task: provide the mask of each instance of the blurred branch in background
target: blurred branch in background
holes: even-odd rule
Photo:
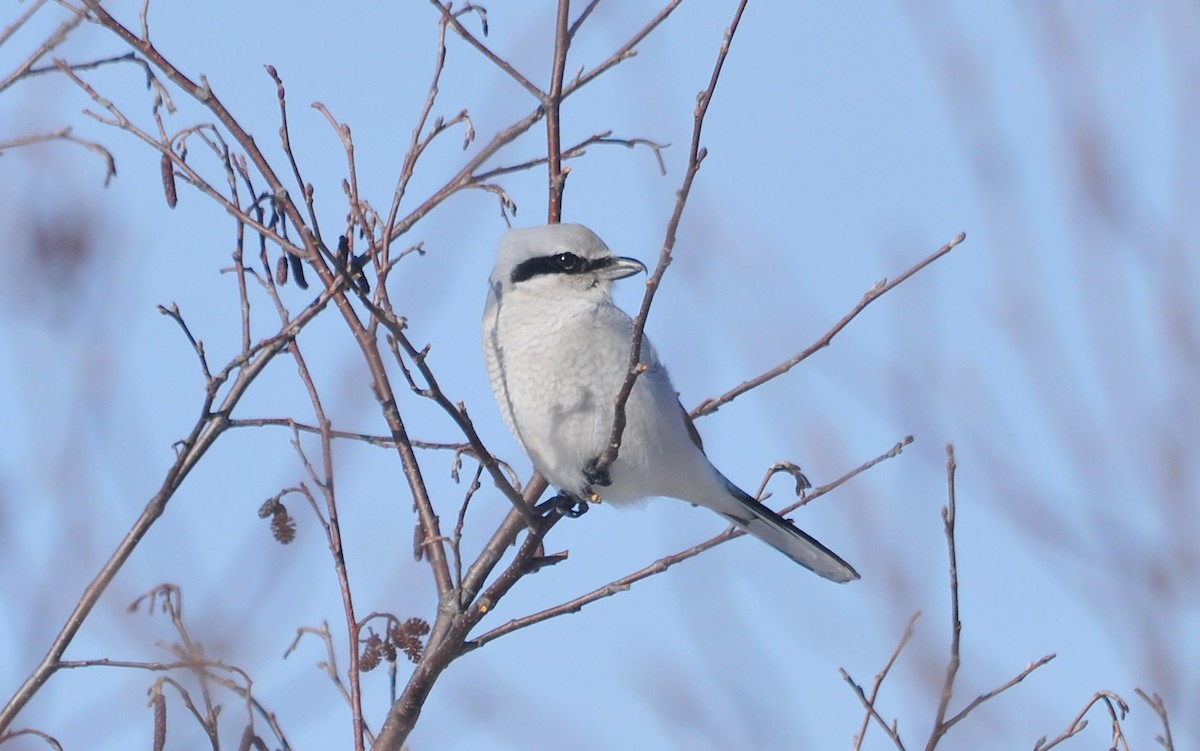
[[[1022,682],[1037,670],[1054,660],[1057,655],[1049,654],[1031,662],[1013,677],[968,702],[962,709],[947,717],[955,692],[956,679],[963,662],[961,650],[962,623],[959,602],[960,587],[955,528],[957,505],[955,478],[957,463],[952,445],[948,445],[946,466],[948,501],[941,511],[949,559],[949,582],[951,625],[950,655],[944,673],[944,680],[932,728],[924,747],[926,751],[934,751],[955,725],[966,719],[981,705]],[[839,671],[864,706],[866,713],[854,741],[855,751],[862,748],[869,728],[873,720],[899,751],[906,749],[898,720],[887,721],[879,711],[877,704],[884,682],[914,634],[914,626],[919,616],[919,611],[909,618],[902,637],[882,670],[876,675],[869,695],[844,668]],[[1084,717],[1098,703],[1103,703],[1108,710],[1112,723],[1111,747],[1130,750],[1121,723],[1129,711],[1129,706],[1120,696],[1108,690],[1096,693],[1062,734],[1048,742],[1044,735],[1034,745],[1034,751],[1045,751],[1080,733],[1088,724]],[[1165,734],[1158,739],[1166,751],[1174,751],[1167,713],[1159,696],[1148,697],[1139,689],[1135,691],[1146,701],[1160,718]]]
[[[171,617],[179,641],[168,644],[171,662],[64,657],[99,602],[197,465],[234,427],[288,427],[297,474],[259,508],[279,544],[295,541],[307,517],[288,505],[302,501],[318,524],[337,590],[343,626],[294,624],[293,652],[307,635],[324,643],[320,666],[345,704],[355,748],[402,749],[441,674],[458,658],[504,635],[575,612],[741,534],[732,529],[570,598],[479,628],[526,577],[567,559],[567,551],[547,551],[545,540],[560,518],[536,505],[547,485],[536,475],[523,484],[511,465],[490,451],[417,324],[433,316],[400,290],[391,272],[426,255],[426,241],[411,239],[418,226],[462,193],[483,192],[506,224],[517,210],[511,180],[544,167],[548,221],[560,221],[571,164],[595,146],[647,147],[664,174],[663,142],[644,136],[618,135],[608,121],[564,129],[569,98],[632,58],[683,2],[659,4],[573,75],[577,34],[593,27],[599,2],[557,0],[552,30],[534,45],[549,74],[544,83],[486,42],[494,20],[482,6],[431,1],[423,17],[437,33],[431,73],[387,201],[377,201],[360,176],[360,142],[333,105],[312,104],[336,136],[346,165],[340,193],[315,189],[289,109],[286,71],[265,65],[273,125],[256,135],[234,98],[151,39],[150,3],[142,3],[136,23],[121,20],[101,2],[32,1],[0,34],[0,47],[11,46],[40,14],[64,13],[0,81],[3,96],[15,86],[67,82],[92,103],[85,116],[132,139],[161,165],[161,183],[143,186],[159,210],[204,195],[208,216],[233,219],[231,281],[236,287],[237,346],[220,353],[211,323],[164,301],[158,310],[178,325],[197,360],[203,384],[196,416],[153,496],[62,623],[36,627],[37,650],[48,649],[0,713],[0,743],[33,736],[55,745],[54,734],[13,725],[51,678],[66,669],[132,668],[163,673],[150,687],[154,748],[165,748],[184,737],[167,710],[178,703],[214,749],[235,735],[241,748],[290,747],[277,716],[259,702],[249,672],[209,657],[183,621],[181,587],[162,583],[145,597]],[[1167,697],[1188,696],[1190,674],[1170,652],[1183,611],[1193,602],[1200,563],[1194,544],[1200,471],[1193,461],[1191,429],[1200,422],[1200,396],[1179,374],[1200,372],[1200,336],[1192,293],[1198,270],[1188,211],[1200,194],[1200,145],[1181,138],[1176,214],[1164,220],[1129,189],[1115,136],[1104,127],[1104,103],[1076,32],[1055,6],[1020,11],[1039,46],[1056,106],[1078,236],[1069,246],[1090,335],[1082,341],[1066,338],[1029,267],[1006,261],[997,269],[1011,338],[1060,444],[1074,446],[1063,472],[1077,487],[1075,504],[1052,504],[1024,470],[1005,433],[979,461],[997,487],[997,507],[1048,550],[1057,550],[1095,601],[1129,602],[1110,620]],[[992,231],[1015,253],[1037,251],[1040,235],[1006,167],[1010,151],[980,59],[938,0],[907,4],[940,72],[994,215]],[[358,552],[342,528],[348,519],[380,515],[338,496],[347,481],[335,445],[375,446],[393,455],[404,481],[375,491],[414,520],[413,553],[427,569],[432,608],[418,612],[419,596],[389,588],[391,609],[363,607],[360,587],[368,577],[395,576],[405,544]],[[951,653],[936,691],[929,751],[975,710],[1049,662],[1050,654],[960,707],[952,706],[962,664],[954,461],[950,453],[944,531],[950,555]],[[636,325],[639,338],[674,249],[691,189],[708,152],[700,137],[747,0],[729,4],[730,20],[695,106],[686,163]],[[315,373],[310,327],[318,317],[353,347],[378,409],[375,429],[344,426],[326,407],[333,385]],[[809,348],[695,408],[693,417],[706,416],[826,348],[867,306],[951,251],[965,239],[961,234],[892,280],[880,282]],[[494,123],[457,104],[439,116],[450,80],[477,67],[496,70],[528,109]],[[34,250],[60,244],[63,268],[76,274],[101,245],[83,210],[67,205],[60,215],[30,219]],[[904,748],[900,726],[885,719],[878,704],[915,632],[915,615],[869,692],[842,671],[866,711],[854,744],[860,749],[873,722],[897,748]],[[63,140],[97,153],[106,163],[106,185],[118,172],[114,149],[65,126],[31,134],[0,134],[0,154]],[[282,413],[254,414],[243,397],[272,388],[261,376],[277,354],[290,355],[289,380],[303,394]],[[812,491],[798,466],[780,461],[765,475],[759,497],[776,470],[793,474],[797,497],[787,514],[898,454],[913,440],[910,435],[891,449]],[[1046,750],[1078,735],[1097,706],[1110,713],[1113,746],[1128,747],[1121,724],[1129,707],[1115,692],[1099,691],[1060,735],[1034,747]],[[1134,526],[1126,523],[1112,474],[1146,479],[1153,502]],[[469,485],[448,495],[428,482],[432,452],[444,452],[456,483],[466,460]],[[507,515],[485,528],[476,498],[487,478],[507,500]],[[61,49],[68,38],[86,32],[117,53],[76,62]],[[609,463],[620,447],[622,405],[640,371],[636,342],[623,395],[617,398]],[[1195,44],[1174,38],[1176,62],[1198,85]],[[1137,690],[1163,726],[1162,747],[1174,748],[1165,701]],[[149,95],[142,101],[114,91],[132,64]],[[460,161],[439,173],[425,157],[453,140]],[[374,695],[362,675],[387,663],[389,690]],[[1146,376],[1156,346],[1180,361]],[[299,306],[281,288],[308,288],[310,273],[317,291]],[[528,153],[532,129],[545,121],[545,152]],[[1181,106],[1181,132],[1196,132],[1198,108]],[[221,713],[223,691],[230,691],[246,713]],[[1160,392],[1128,387],[1148,377],[1168,383]],[[908,604],[915,591],[895,586],[893,603]],[[967,420],[955,427],[978,441],[981,428]],[[913,362],[936,359],[918,348],[907,353]],[[103,554],[94,550],[85,563],[94,571]],[[1147,312],[1136,303],[1147,296],[1159,303]],[[274,432],[256,431],[258,441],[273,442]],[[46,274],[61,287],[67,274]]]
[[[997,325],[995,346],[1007,348],[1019,357],[1017,377],[980,373],[978,379],[1001,391],[1032,393],[1036,408],[1008,415],[1004,430],[966,418],[963,402],[947,405],[949,422],[983,449],[975,454],[995,493],[983,501],[1028,536],[1070,589],[1077,591],[1124,650],[1132,670],[1184,705],[1179,717],[1200,717],[1200,689],[1192,660],[1178,654],[1179,645],[1192,643],[1200,578],[1200,472],[1194,426],[1200,425],[1200,306],[1200,235],[1195,208],[1200,198],[1200,114],[1195,94],[1200,87],[1200,47],[1193,43],[1200,18],[1197,8],[1164,1],[1122,6],[1114,15],[1060,3],[1010,4],[1013,25],[1030,52],[1028,62],[1047,112],[1042,134],[1054,161],[1038,172],[1021,153],[1025,132],[1012,127],[1011,80],[983,50],[966,41],[974,37],[968,19],[944,0],[908,0],[904,5],[953,115],[952,122],[970,159],[988,234],[1002,251],[993,254]],[[1030,465],[1026,435],[1053,453],[1053,474]],[[1167,84],[1152,87],[1136,73],[1114,70],[1133,63],[1166,71]],[[1146,38],[1161,39],[1162,60],[1132,56]],[[1036,203],[1028,184],[1040,180],[1050,198]],[[1145,110],[1168,112],[1168,120],[1124,115]],[[937,352],[906,353],[910,362],[935,360]],[[905,383],[921,377],[904,372]]]

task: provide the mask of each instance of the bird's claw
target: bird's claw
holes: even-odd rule
[[[583,469],[584,476],[589,486],[598,486],[605,487],[610,486],[612,482],[608,466],[600,466],[599,461],[599,457],[588,460]]]
[[[588,511],[588,502],[567,494],[559,494],[539,505],[535,510],[545,517],[554,514],[572,518],[578,518]]]

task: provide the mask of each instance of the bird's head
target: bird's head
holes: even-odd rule
[[[520,290],[548,297],[571,296],[589,296],[610,297],[612,281],[646,271],[646,267],[637,259],[615,256],[599,237],[581,224],[555,224],[511,230],[502,238],[490,280],[493,292],[498,295]]]

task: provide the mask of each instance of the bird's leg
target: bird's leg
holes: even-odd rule
[[[584,477],[587,482],[589,487],[594,486],[600,486],[605,487],[610,486],[612,482],[608,467],[601,467],[599,464],[599,456],[587,461],[583,468]]]
[[[578,518],[588,511],[588,505],[586,501],[566,493],[559,494],[536,506],[534,512],[542,516],[547,516],[551,514],[557,514],[571,518]]]

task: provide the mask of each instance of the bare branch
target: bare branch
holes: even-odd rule
[[[707,152],[700,144],[704,120],[732,42],[748,0],[741,0],[727,29],[713,68],[707,88],[699,94],[694,114],[693,130],[687,169],[670,219],[656,269],[646,283],[646,288],[638,315],[635,319],[626,376],[621,388],[614,397],[614,419],[608,443],[595,462],[595,472],[602,475],[617,458],[626,424],[626,405],[636,380],[645,369],[641,357],[644,329],[651,305],[662,278],[671,261],[678,228],[696,175]]]
[[[542,104],[546,101],[547,95],[528,79],[518,71],[507,61],[497,55],[462,25],[457,16],[469,10],[475,10],[477,6],[470,6],[457,12],[452,12],[448,4],[444,4],[438,0],[429,0],[442,13],[443,17],[465,41],[478,50],[491,62],[498,67],[507,75],[524,88]],[[486,33],[486,20],[484,28]]]
[[[946,470],[947,474],[948,504],[942,510],[944,529],[949,557],[949,571],[951,606],[951,633],[950,658],[947,666],[933,727],[926,745],[926,751],[933,751],[951,727],[966,717],[980,705],[1021,682],[1032,673],[1055,658],[1054,654],[1047,655],[1031,663],[1015,676],[996,688],[977,697],[959,712],[947,720],[946,715],[953,694],[956,677],[961,664],[961,634],[962,628],[959,605],[959,589],[955,533],[956,505],[955,472],[957,467],[953,445],[948,444],[946,448],[947,460]]]
[[[115,160],[111,152],[99,143],[74,136],[70,127],[64,127],[48,133],[36,134],[0,143],[0,152],[10,149],[54,140],[61,140],[77,144],[92,152],[97,154],[105,161],[106,169],[104,184],[106,188],[117,175]]]
[[[35,0],[28,5],[24,12],[13,22],[0,31],[0,45],[5,44],[23,25],[29,21],[32,17],[49,0]],[[73,19],[77,25],[81,19]]]
[[[446,38],[447,20],[444,15],[439,24],[437,52],[432,79],[428,89],[424,105],[411,134],[409,146],[397,181],[383,234],[382,242],[381,263],[387,264],[389,257],[390,244],[399,233],[394,231],[400,206],[408,185],[414,173],[417,161],[433,138],[432,134],[423,140],[421,136],[430,115],[439,91],[439,82],[444,68],[446,56]]]
[[[1114,692],[1103,690],[1094,694],[1061,734],[1048,742],[1044,736],[1035,743],[1033,751],[1048,751],[1081,732],[1088,724],[1085,716],[1097,703],[1102,703],[1107,710],[1112,724],[1113,738],[1110,749],[1116,749],[1118,741],[1124,743],[1125,751],[1129,751],[1128,744],[1125,740],[1120,724],[1120,718],[1124,717],[1129,708],[1125,700]]]
[[[1157,736],[1156,740],[1162,745],[1165,751],[1174,751],[1174,745],[1166,708],[1162,698],[1157,692],[1149,696],[1141,688],[1135,688],[1135,693],[1146,702],[1159,717],[1164,729],[1164,735]]]
[[[56,751],[63,751],[63,747],[57,739],[45,732],[31,728],[24,728],[0,734],[0,744],[3,744],[13,739],[23,736],[30,736],[35,737],[45,742],[48,746]]]
[[[578,158],[586,154],[588,145],[619,145],[631,149],[641,146],[651,149],[662,174],[667,174],[661,150],[667,148],[670,144],[662,144],[649,139],[639,138],[614,138],[610,129],[595,134],[561,152],[562,161]],[[549,162],[546,157],[534,157],[522,162],[493,168],[470,177],[470,184],[483,183],[504,175],[525,171]]]
[[[868,698],[863,688],[853,680],[844,668],[839,668],[839,672],[857,696],[867,711],[867,715],[864,721],[863,729],[855,739],[855,750],[859,749],[870,719],[874,719],[889,737],[899,751],[907,751],[899,734],[897,722],[891,725],[881,716],[874,703],[874,696]]]
[[[978,696],[962,710],[944,723],[944,728],[947,730],[965,717],[978,706],[1021,682],[1033,672],[1056,658],[1056,654],[1048,654],[1029,664],[1019,673],[998,687]]]
[[[68,35],[84,20],[83,16],[77,14],[63,22],[21,63],[7,76],[0,80],[0,92],[2,92],[24,77],[28,76],[36,63],[65,41]],[[0,44],[4,43],[32,17],[44,4],[46,0],[37,0],[13,23],[0,32]]]
[[[466,572],[457,603],[441,610],[423,654],[401,696],[394,702],[376,741],[375,751],[399,751],[418,718],[422,707],[435,681],[452,661],[463,654],[465,637],[496,603],[491,597],[503,596],[516,581],[528,571],[540,548],[542,535],[559,519],[556,515],[540,520],[538,528],[530,531],[508,568],[482,597],[475,595],[521,531],[528,527],[524,518],[514,507],[509,513],[475,562]],[[536,474],[525,489],[526,504],[531,504],[546,488],[545,481]],[[449,619],[442,614],[447,610],[455,614]]]
[[[169,309],[161,305],[157,306],[158,311],[176,321],[192,346],[198,358],[207,386],[214,380],[207,361],[203,343],[196,339],[182,316],[177,304],[173,303]]]
[[[294,339],[288,345],[300,378],[306,388],[320,428],[322,472],[318,474],[302,448],[299,431],[295,431],[293,444],[310,477],[320,490],[325,503],[325,515],[319,516],[333,562],[342,600],[348,639],[350,644],[348,673],[350,686],[350,703],[356,751],[365,750],[364,738],[370,734],[363,720],[361,685],[357,646],[359,639],[359,629],[353,602],[352,591],[346,564],[335,491],[334,464],[332,454],[331,424],[326,414],[317,389],[297,343]],[[277,295],[273,295],[282,307]],[[287,319],[281,309],[281,317]]]
[[[859,732],[855,738],[854,751],[860,751],[871,720],[873,717],[899,750],[904,750],[896,722],[889,726],[876,709],[876,704],[882,684],[914,633],[915,622],[922,614],[918,611],[911,616],[900,640],[884,667],[875,677],[869,698],[860,686],[856,684],[844,668],[839,668],[841,675],[857,694],[867,710]]]
[[[962,625],[960,620],[957,563],[955,539],[956,504],[955,481],[956,463],[952,444],[946,446],[947,459],[946,470],[947,474],[948,504],[942,510],[943,523],[949,557],[949,572],[951,607],[951,633],[950,658],[948,663],[932,730],[925,751],[932,751],[950,726],[944,720],[952,696],[955,679],[961,663],[960,650]]]
[[[504,635],[552,618],[580,611],[585,605],[627,590],[634,584],[642,580],[664,572],[676,564],[688,559],[725,542],[747,534],[740,529],[731,526],[718,535],[687,549],[659,559],[645,567],[590,592],[556,606],[505,623],[466,643],[465,649],[472,650]],[[820,487],[790,508],[780,511],[786,513],[798,506],[816,499],[836,488],[864,471],[889,458],[900,455],[902,448],[913,440],[908,437],[888,451],[859,466],[833,481]]]
[[[274,66],[266,64],[265,69],[276,85],[276,97],[279,111],[280,125],[279,133],[282,149],[287,157],[290,168],[297,187],[305,198],[305,203],[313,234],[319,237],[320,233],[311,187],[303,178],[292,148],[286,98],[286,90],[282,80]]]
[[[489,473],[498,488],[533,528],[539,521],[532,515],[529,504],[519,491],[501,471],[501,465],[484,446],[462,403],[456,405],[445,395],[427,362],[427,352],[418,350],[409,339],[398,321],[392,316],[382,316],[381,320],[388,329],[393,341],[400,346],[408,357],[416,366],[426,384],[423,388],[412,383],[414,390],[419,394],[434,401],[451,417],[468,441],[474,454]]]
[[[209,383],[198,419],[186,438],[178,442],[175,462],[167,471],[160,488],[149,501],[115,550],[83,592],[47,652],[0,712],[0,728],[9,727],[15,717],[48,679],[59,669],[62,656],[104,592],[149,530],[159,518],[185,478],[228,427],[228,417],[257,377],[272,359],[286,347],[289,341],[327,305],[333,296],[327,291],[275,334],[228,363]],[[229,380],[229,385],[217,408],[213,409],[218,389]]]
[[[564,89],[563,98],[567,97],[616,65],[636,55],[635,47],[666,20],[682,2],[682,0],[671,0],[641,29],[604,61],[586,73],[582,72],[573,79]],[[592,9],[588,7],[584,12],[577,24],[582,22]]]
[[[600,0],[591,0],[576,19],[572,22],[568,31],[569,37],[573,40],[574,36],[599,4]]]
[[[566,61],[571,39],[568,27],[570,0],[559,0],[555,28],[555,40],[550,89],[542,101],[546,112],[548,170],[548,224],[561,222],[563,193],[567,175],[562,166],[560,112],[563,95],[563,79]]]
[[[325,648],[326,661],[317,662],[317,667],[328,676],[338,690],[345,702],[350,706],[352,701],[350,692],[343,683],[341,673],[337,666],[337,651],[333,643],[332,634],[329,628],[328,622],[323,622],[320,628],[308,626],[297,627],[296,635],[283,654],[284,660],[297,650],[301,641],[305,635],[312,635],[321,640]],[[352,649],[357,650],[357,645],[352,645]]]
[[[839,333],[870,304],[940,258],[944,256],[965,240],[965,233],[960,233],[948,243],[892,280],[883,280],[878,283],[840,320],[815,343],[801,352],[762,374],[743,383],[718,397],[707,399],[688,414],[694,419],[714,412],[737,397],[785,373],[831,343],[834,337]]]

